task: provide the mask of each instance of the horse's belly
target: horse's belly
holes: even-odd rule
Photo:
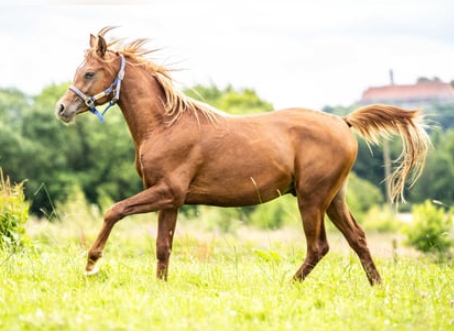
[[[293,181],[290,173],[274,173],[270,172],[256,173],[251,172],[251,175],[238,175],[228,176],[226,173],[223,177],[221,172],[220,176],[209,181],[199,181],[195,180],[189,189],[186,200],[186,204],[202,204],[231,207],[255,205],[272,200],[287,193],[293,192]]]

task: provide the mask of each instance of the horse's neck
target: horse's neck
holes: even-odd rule
[[[154,77],[139,66],[131,65],[127,67],[125,76],[121,86],[120,99],[118,102],[128,126],[136,146],[140,145],[142,140],[153,132],[158,126],[162,125],[164,110],[163,101],[165,97],[161,88]]]

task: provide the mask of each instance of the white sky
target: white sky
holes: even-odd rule
[[[150,0],[129,1],[127,5],[103,5],[125,1],[53,1],[38,5],[33,1],[10,1],[0,0],[0,87],[16,87],[29,94],[38,94],[48,84],[70,81],[88,46],[89,35],[108,25],[121,26],[109,35],[117,37],[150,38],[149,48],[164,47],[157,59],[157,63],[178,63],[172,67],[186,69],[172,74],[185,87],[213,82],[222,88],[230,83],[236,88],[249,87],[255,89],[262,98],[274,104],[277,109],[296,106],[321,109],[325,105],[348,105],[360,99],[362,92],[370,86],[385,85],[389,83],[389,69],[393,69],[396,84],[413,84],[419,76],[436,77],[448,82],[454,79],[454,0],[395,0],[367,1],[363,0],[273,1],[222,0],[218,1]]]

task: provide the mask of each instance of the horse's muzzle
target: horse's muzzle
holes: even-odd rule
[[[58,101],[56,105],[55,112],[56,117],[61,121],[65,123],[69,123],[73,121],[75,117],[75,112],[71,111],[70,110],[65,104],[64,102],[60,101]]]

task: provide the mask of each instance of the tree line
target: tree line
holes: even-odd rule
[[[89,202],[97,204],[105,198],[116,201],[130,196],[142,190],[142,183],[135,171],[133,145],[127,126],[118,108],[111,109],[107,115],[105,123],[100,123],[95,116],[86,115],[77,117],[77,124],[66,127],[55,118],[54,111],[55,103],[65,92],[69,84],[47,86],[39,95],[30,96],[15,88],[0,89],[0,166],[6,176],[16,183],[24,181],[26,198],[30,203],[30,211],[37,215],[54,216],[57,204],[70,200],[76,189],[82,190]],[[434,146],[429,153],[426,169],[418,183],[406,194],[410,202],[419,203],[427,199],[436,199],[448,205],[454,205],[454,192],[451,188],[454,176],[454,105],[435,106],[431,111],[433,119],[439,126],[431,129],[430,133]],[[184,91],[188,95],[232,114],[260,113],[273,110],[272,104],[260,98],[253,89],[236,89],[230,86],[221,89],[212,84],[208,86],[197,85]],[[368,191],[356,198],[360,204],[369,204],[383,202],[384,187],[383,154],[381,147],[375,146],[370,147],[360,140],[358,158],[354,168],[356,185]],[[354,109],[355,105],[348,107],[325,107],[324,111],[342,115]],[[401,152],[397,138],[391,144],[392,157],[396,158]],[[365,202],[368,197],[374,201]]]

